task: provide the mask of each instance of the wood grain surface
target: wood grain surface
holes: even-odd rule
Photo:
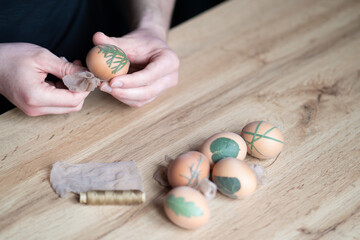
[[[360,239],[360,4],[359,0],[291,0],[239,0],[226,2],[171,30],[168,42],[181,59],[179,84],[162,95],[151,104],[138,109],[127,107],[105,93],[98,91],[90,93],[81,112],[55,116],[29,117],[16,109],[0,115],[0,239],[263,239]],[[196,150],[207,137],[219,131],[233,131],[239,133],[246,124],[255,120],[265,120],[279,126],[285,138],[284,151],[275,159],[260,161],[248,156],[245,161],[265,166],[269,183],[260,186],[252,196],[245,200],[232,200],[219,193],[209,203],[212,216],[208,224],[194,231],[180,229],[169,221],[163,211],[163,199],[168,190],[152,179],[157,167],[165,164],[164,155],[175,157],[186,150]],[[49,175],[53,164],[58,161],[73,163],[98,162],[111,162],[135,160],[142,175],[147,201],[139,206],[87,206],[79,204],[75,195],[65,199],[59,198],[50,186]]]

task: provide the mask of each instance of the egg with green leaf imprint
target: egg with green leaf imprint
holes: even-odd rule
[[[267,159],[276,157],[282,151],[284,143],[284,139],[282,134],[278,128],[272,124],[264,121],[255,121],[246,125],[242,130],[241,135],[246,142],[247,148],[248,153],[254,157],[261,159]]]
[[[241,160],[234,158],[225,158],[216,163],[213,168],[212,173],[212,179],[221,193],[231,198],[236,199],[243,199],[249,196],[256,190],[257,184],[257,180],[255,172],[251,169],[247,163]]]
[[[183,228],[188,229],[196,229],[202,226],[208,222],[210,217],[210,212],[208,204],[204,196],[198,191],[190,187],[184,186],[174,188],[166,195],[164,203],[164,209],[167,216],[173,223]]]
[[[210,174],[210,167],[208,158],[203,154],[199,152],[195,151],[190,151],[182,153],[173,160],[170,163],[167,171],[167,175],[169,184],[173,187],[184,186],[188,186],[197,189],[199,188],[200,184],[204,179],[208,179]]]
[[[237,158],[241,160],[244,160],[246,156],[247,150],[246,144],[243,138],[239,135],[233,132],[221,132],[215,134],[210,137],[201,145],[200,150],[210,161],[210,165],[212,166],[216,163],[222,159],[229,157]]]
[[[101,80],[105,81],[109,81],[111,79],[116,76],[122,75],[127,73],[129,69],[130,63],[124,51],[117,46],[108,44],[98,45],[92,48],[88,53],[86,59],[86,63],[88,68],[95,76]]]

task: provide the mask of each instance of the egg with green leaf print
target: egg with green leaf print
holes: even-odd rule
[[[212,178],[218,189],[221,193],[231,198],[236,199],[243,199],[249,196],[256,190],[257,184],[257,180],[255,172],[251,169],[247,163],[241,160],[234,158],[226,158],[221,160],[215,164],[212,173]]]
[[[164,203],[164,209],[167,216],[174,224],[185,229],[196,229],[204,225],[209,221],[210,217],[210,212],[208,204],[204,196],[198,191],[190,187],[184,186],[180,186],[172,189],[166,196]]]
[[[282,134],[278,128],[272,124],[264,121],[255,121],[246,125],[242,130],[241,135],[245,141],[247,146],[247,150],[250,155],[257,158],[261,159],[265,159],[274,158],[279,155],[283,148],[284,144],[284,139]]]
[[[235,133],[231,132],[221,132],[215,134],[210,137],[201,145],[200,150],[210,161],[211,167],[216,163],[222,159],[229,157],[237,158],[241,160],[245,159],[247,153],[247,149],[246,144],[243,138],[239,135]]]
[[[129,69],[130,63],[124,51],[117,46],[108,44],[98,45],[92,48],[88,53],[86,59],[86,63],[89,70],[98,78],[103,81],[108,81],[116,76],[122,75],[127,73]]]
[[[170,162],[167,173],[168,180],[169,184],[173,187],[183,186],[187,186],[198,189],[201,183],[204,179],[208,179],[210,174],[210,168],[209,161],[206,156],[199,152],[195,151],[189,151],[181,154],[174,160]]]

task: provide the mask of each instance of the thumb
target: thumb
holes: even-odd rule
[[[114,40],[103,33],[102,32],[98,32],[93,35],[93,42],[96,47],[96,45],[107,44],[111,44],[115,45],[115,41]]]

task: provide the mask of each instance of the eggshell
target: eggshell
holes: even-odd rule
[[[252,169],[244,161],[234,158],[226,158],[221,160],[215,164],[212,173],[212,178],[214,182],[217,186],[219,191],[225,195],[231,198],[238,199],[243,199],[249,196],[256,190],[257,184],[257,180],[256,175]]]
[[[182,187],[177,187],[171,190],[167,195],[164,202],[164,209],[166,214],[171,221],[175,224],[183,228],[188,229],[196,229],[202,226],[208,222],[210,217],[210,212],[209,207],[205,198],[200,192],[190,187],[184,186],[180,186]]]
[[[215,163],[224,158],[231,157],[237,158],[241,160],[244,160],[246,156],[247,150],[246,144],[243,138],[239,135],[235,133],[231,132],[222,132],[214,134],[210,137],[204,142],[200,148],[200,152],[207,156],[210,161],[210,165],[213,166]]]
[[[169,184],[173,187],[182,186],[187,186],[192,187],[197,189],[204,178],[209,178],[210,172],[210,168],[209,161],[206,156],[199,152],[195,151],[190,151],[181,154],[174,160],[170,162],[167,173],[168,179]]]
[[[98,78],[104,81],[108,81],[116,76],[122,75],[127,73],[129,68],[130,63],[126,55],[123,50],[122,50],[116,46],[108,44],[98,45],[92,48],[88,53],[86,59],[86,63],[89,70]]]
[[[248,124],[242,129],[241,135],[244,139],[246,143],[247,147],[247,152],[251,155],[257,158],[262,159],[267,159],[276,157],[282,150],[284,143],[284,139],[279,129],[273,125],[267,122],[261,121],[256,121]]]

